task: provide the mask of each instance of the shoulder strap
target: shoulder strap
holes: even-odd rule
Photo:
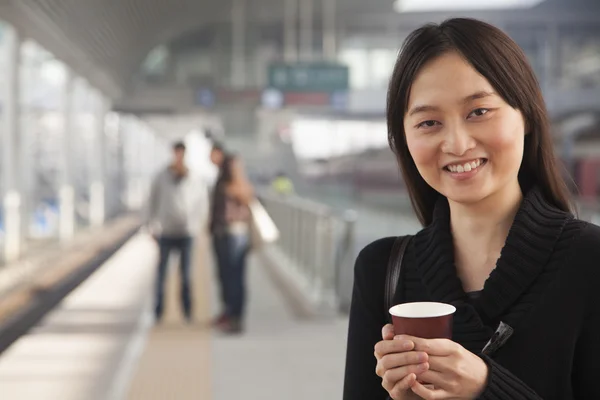
[[[386,277],[384,299],[385,315],[389,317],[389,310],[393,305],[394,297],[397,285],[400,278],[402,263],[406,248],[410,239],[410,236],[400,236],[395,241],[390,256],[388,264]]]

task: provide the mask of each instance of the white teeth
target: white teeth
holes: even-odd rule
[[[463,165],[450,165],[446,168],[451,172],[458,173],[469,172],[477,168],[482,164],[482,160],[478,158],[478,160],[470,162],[471,163],[466,163]]]

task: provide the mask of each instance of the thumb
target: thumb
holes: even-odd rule
[[[393,340],[395,335],[394,333],[394,329],[392,324],[388,324],[384,326],[382,330],[382,339],[385,340]]]

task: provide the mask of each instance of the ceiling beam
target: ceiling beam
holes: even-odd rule
[[[173,40],[206,25],[226,25],[231,23],[230,2],[225,0],[217,2],[193,0],[179,0],[166,3],[156,2],[154,6],[146,2],[116,1],[105,24],[114,21],[115,32],[121,36],[106,42],[78,34],[73,30],[82,29],[88,24],[97,31],[99,27],[92,13],[80,13],[76,7],[93,7],[98,11],[108,4],[98,0],[72,0],[61,17],[64,21],[55,19],[35,1],[23,0],[0,0],[0,15],[12,23],[27,37],[34,39],[93,85],[113,99],[118,98],[127,90],[132,78],[149,52],[156,46]],[[428,22],[439,22],[454,15],[466,16],[486,20],[502,28],[560,25],[579,26],[583,25],[600,26],[600,13],[581,8],[561,10],[545,7],[524,10],[418,13],[396,13],[392,11],[392,0],[367,2],[339,0],[337,17],[346,35],[369,35],[380,32],[393,37],[396,32],[408,32]],[[248,15],[248,25],[272,25],[283,24],[283,2],[279,0],[260,0],[261,7],[255,7]],[[134,16],[144,16],[134,20],[136,24],[127,29],[128,18],[124,10],[118,11],[127,4],[131,7],[136,6]],[[78,14],[85,16],[83,23],[75,18]],[[67,23],[74,19],[80,23],[75,25]],[[49,0],[45,4],[51,7],[53,3]],[[102,55],[110,50],[110,57]]]

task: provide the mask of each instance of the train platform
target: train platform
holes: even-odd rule
[[[88,279],[73,291],[34,328],[20,338],[0,356],[0,392],[3,398],[14,400],[153,399],[279,399],[283,394],[287,399],[336,398],[341,397],[347,321],[343,315],[329,318],[307,319],[298,317],[283,290],[276,283],[261,257],[251,255],[249,265],[249,306],[245,334],[237,336],[224,336],[211,329],[209,323],[217,308],[214,282],[208,243],[203,237],[196,245],[194,269],[195,311],[193,323],[186,324],[179,310],[176,263],[170,267],[166,316],[160,324],[154,324],[151,312],[152,288],[156,266],[157,249],[151,238],[139,232],[129,240]]]

